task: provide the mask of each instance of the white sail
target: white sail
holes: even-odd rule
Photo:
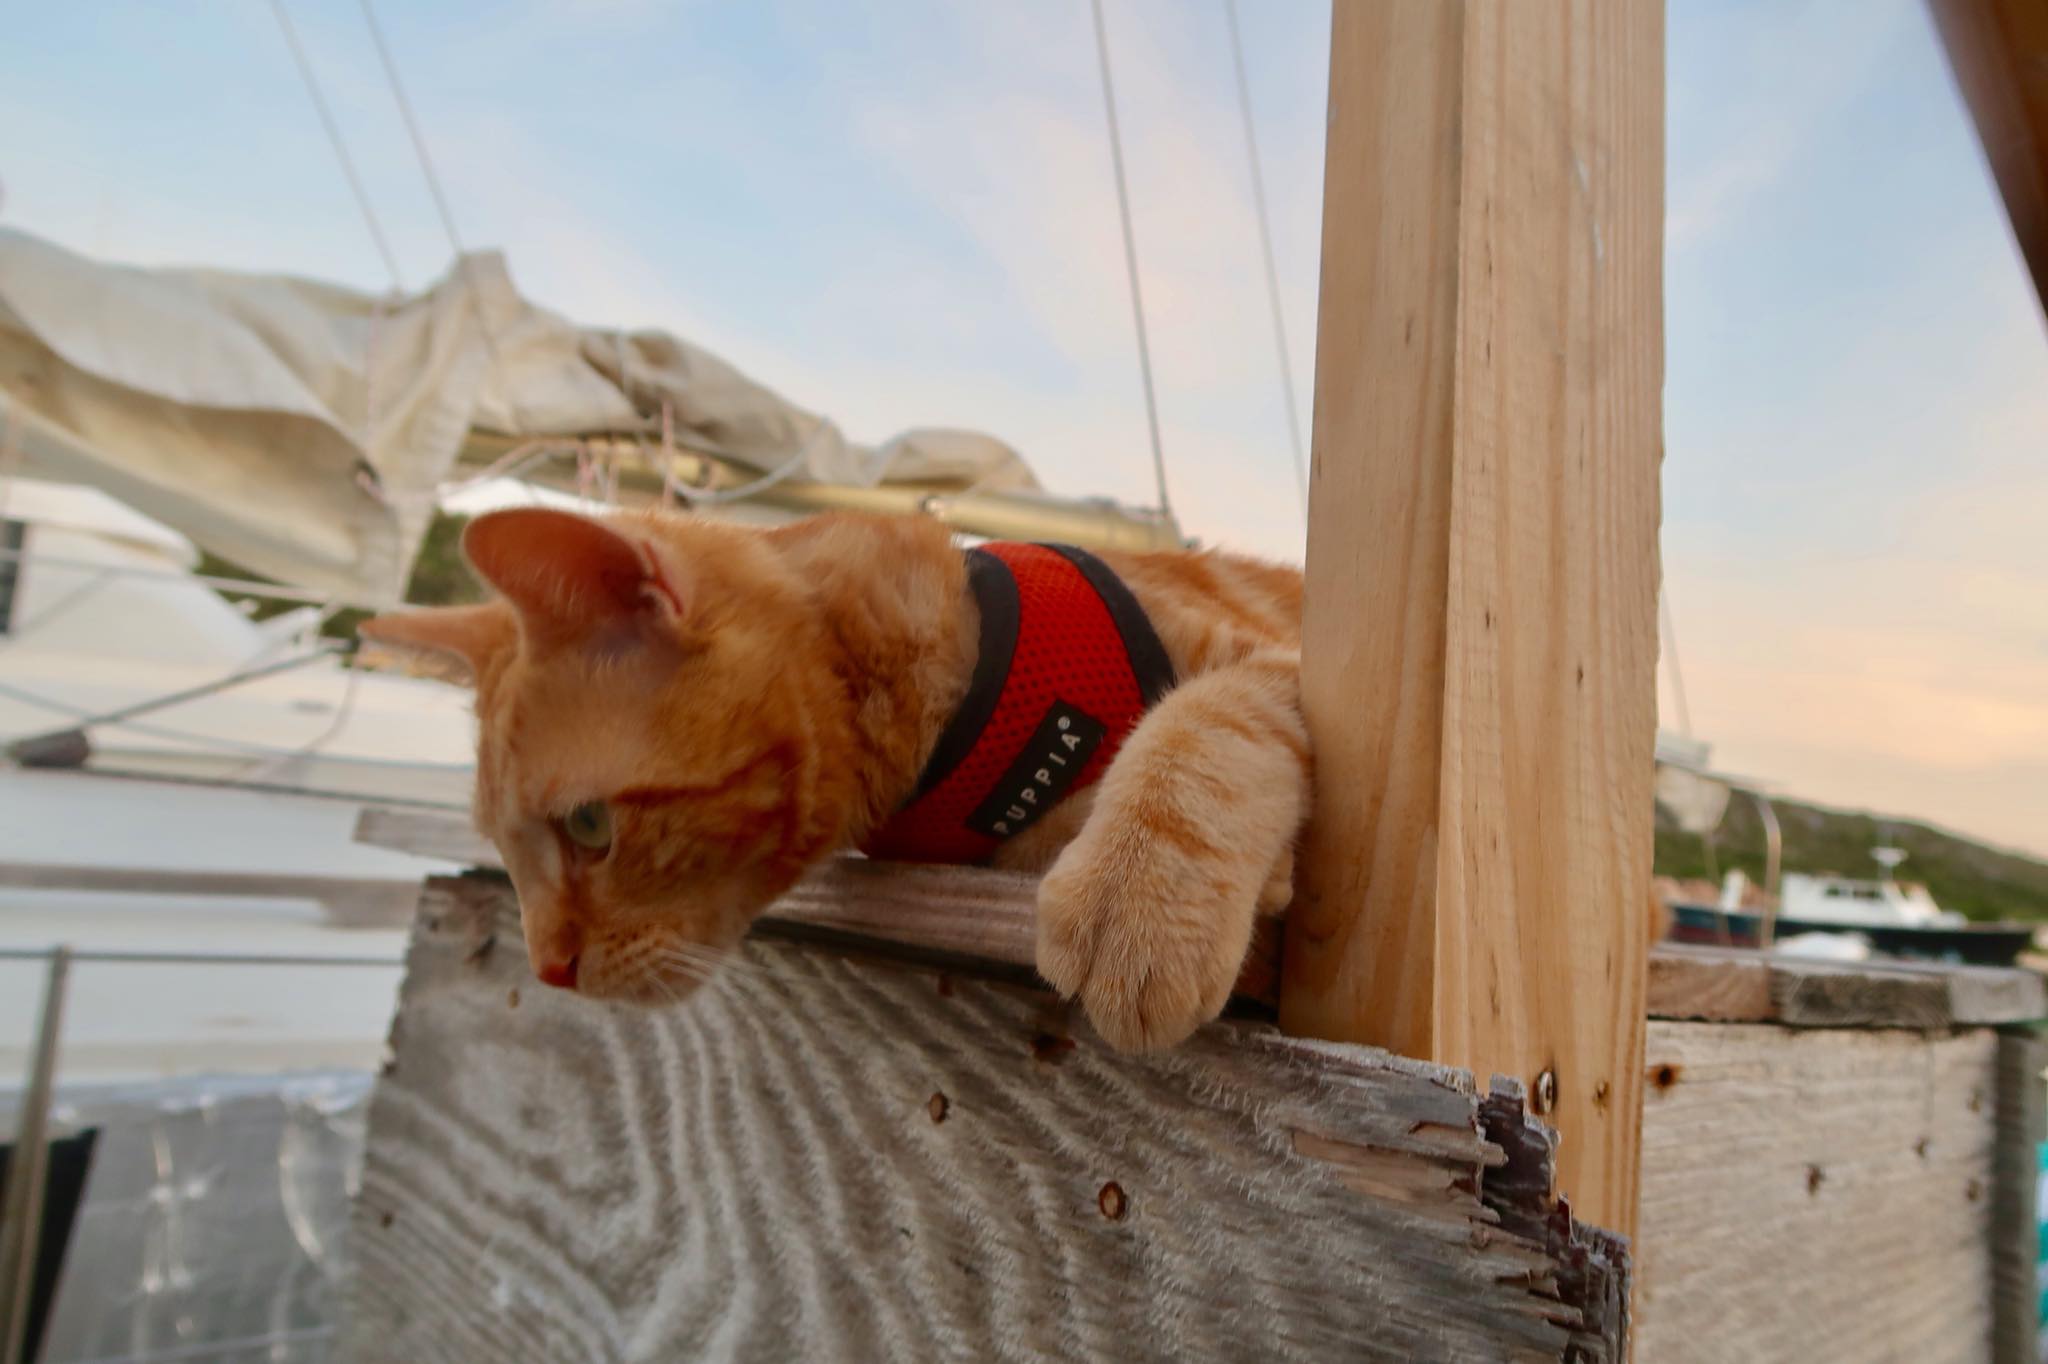
[[[665,333],[585,329],[519,296],[497,252],[464,255],[443,279],[416,295],[383,298],[308,279],[204,269],[142,268],[98,263],[20,231],[0,229],[0,468],[97,485],[244,567],[369,605],[395,600],[440,488],[462,457],[542,437],[622,436],[659,444],[665,427],[677,447],[752,471],[853,488],[901,485],[1033,498],[1037,481],[1017,452],[990,436],[952,430],[913,430],[875,447],[849,441],[827,420],[792,404],[704,349]]]

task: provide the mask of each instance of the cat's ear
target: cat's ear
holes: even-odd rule
[[[530,624],[576,628],[640,617],[679,619],[684,603],[646,548],[600,521],[571,513],[542,508],[517,508],[485,514],[468,524],[463,537],[463,551],[476,571],[518,609]]]
[[[497,602],[478,605],[443,607],[389,613],[365,620],[357,628],[362,640],[421,661],[448,665],[440,673],[449,680],[472,683],[485,671],[492,659],[515,643],[516,627],[510,611]]]

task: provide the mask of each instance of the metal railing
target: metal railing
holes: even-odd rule
[[[111,964],[371,967],[397,969],[404,964],[397,956],[101,950],[79,950],[62,944],[47,948],[0,948],[0,961],[46,962],[42,1002],[17,1129],[15,1149],[4,1191],[0,1191],[0,1287],[0,1364],[23,1364],[36,1263],[39,1259],[43,1196],[47,1175],[49,1118],[55,1086],[56,1063],[72,964]]]

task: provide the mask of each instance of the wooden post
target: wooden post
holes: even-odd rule
[[[1558,1183],[1580,1216],[1623,1233],[1635,1227],[1651,845],[1660,437],[1663,64],[1662,0],[1350,0],[1334,10],[1302,694],[1317,751],[1317,795],[1288,932],[1280,1011],[1287,1029],[1520,1078],[1563,1135]]]

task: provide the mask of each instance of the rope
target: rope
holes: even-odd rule
[[[427,798],[383,794],[366,798],[362,793],[254,776],[208,777],[181,773],[96,765],[66,770],[78,774],[111,779],[134,779],[194,786],[361,801],[368,798],[379,804],[434,809],[468,810],[467,806]],[[251,760],[251,771],[310,756],[304,749],[282,748],[135,720],[119,720],[93,726],[190,746],[199,756],[232,756]],[[82,722],[92,719],[89,711],[0,681],[0,696]],[[408,768],[419,765],[402,758],[385,758],[356,755],[342,760],[356,767],[384,770]]]
[[[282,0],[270,0],[271,10],[295,61],[304,86],[317,114],[379,254],[383,258],[394,291],[403,292],[400,267],[364,185]]]
[[[98,574],[103,576],[200,585],[218,591],[271,600],[286,601],[306,605],[327,606],[334,603],[330,594],[257,581],[114,563],[0,548],[0,562],[32,563],[39,569],[57,569]]]
[[[1105,107],[1126,266],[1160,512],[1171,515],[1152,368],[1138,268],[1138,263],[1105,24],[1101,0],[1090,0]]]
[[[774,487],[807,467],[810,456],[827,433],[836,429],[830,421],[820,419],[798,449],[782,463],[754,480],[729,489],[700,489],[678,482],[677,493],[688,507],[724,505],[744,500]]]
[[[499,478],[515,478],[533,465],[566,453],[574,453],[579,446],[571,438],[562,437],[537,439],[518,444],[481,471],[457,481],[443,485],[439,492],[439,500],[444,502],[449,498],[486,482]]]
[[[1308,513],[1308,477],[1293,374],[1287,341],[1263,176],[1256,138],[1237,10],[1236,0],[1224,0],[1241,116],[1253,189],[1261,250],[1301,514],[1306,525]]]
[[[68,728],[85,729],[126,722],[134,717],[206,697],[239,685],[352,652],[353,645],[316,648],[282,660],[238,670],[197,685],[150,697],[107,712],[76,715],[80,722]],[[11,749],[45,736],[41,733],[14,737],[6,744]],[[43,701],[48,708],[72,712],[74,707],[52,701]],[[15,691],[10,686],[0,690]],[[15,692],[20,697],[30,694]]]
[[[445,233],[459,260],[464,252],[451,209],[436,171],[414,111],[376,16],[372,0],[360,0],[360,7],[398,110],[407,131]]]
[[[251,782],[271,782],[291,764],[319,756],[353,719],[359,692],[359,681],[366,670],[358,665],[344,668],[344,680],[342,696],[328,725],[296,749],[259,763],[247,774]],[[331,610],[322,617],[321,624],[332,614]]]

